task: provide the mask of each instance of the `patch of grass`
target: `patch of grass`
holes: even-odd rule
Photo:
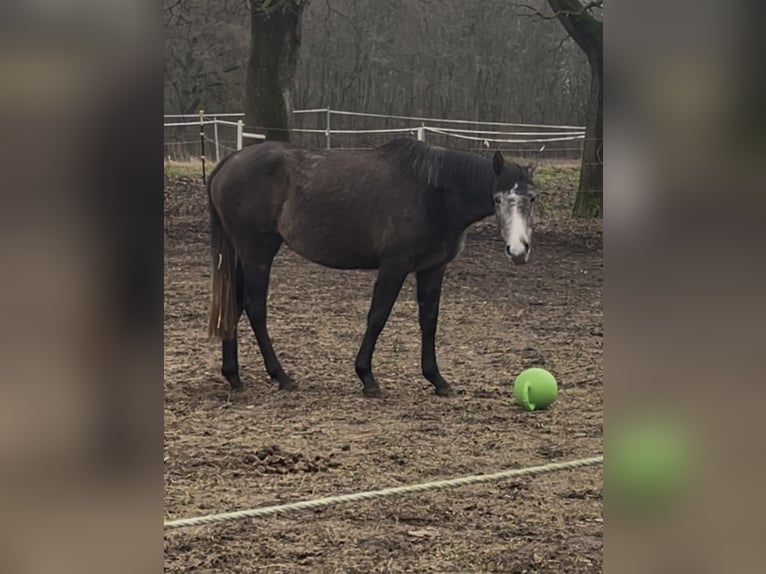
[[[186,161],[165,160],[164,165],[164,175],[174,176],[202,177],[202,162],[197,158],[193,158]],[[205,160],[205,171],[208,175],[215,166],[215,162]]]
[[[540,163],[534,175],[534,179],[540,193],[540,211],[542,216],[551,219],[570,218],[579,182],[580,166],[579,161],[545,161]]]
[[[548,191],[564,189],[571,189],[576,190],[579,178],[580,169],[580,165],[579,161],[551,161],[540,163],[535,173],[534,178],[539,188],[544,191]]]

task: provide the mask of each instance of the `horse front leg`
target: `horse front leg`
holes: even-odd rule
[[[408,272],[407,266],[384,262],[381,266],[375,283],[371,305],[367,319],[367,328],[355,362],[355,369],[363,385],[363,394],[368,397],[378,398],[382,396],[380,388],[372,373],[372,357],[377,340],[386,323]]]
[[[448,382],[442,377],[436,360],[435,345],[435,335],[437,326],[442,285],[446,267],[441,266],[420,271],[416,274],[419,317],[422,339],[421,363],[423,376],[434,385],[436,394],[440,396],[453,396],[454,392]]]

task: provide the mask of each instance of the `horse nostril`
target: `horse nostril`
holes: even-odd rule
[[[512,256],[511,249],[510,245],[506,245],[506,246],[505,250],[508,256]]]
[[[522,239],[521,242],[524,247],[525,254],[529,252],[530,250],[530,246],[528,242],[528,241]]]

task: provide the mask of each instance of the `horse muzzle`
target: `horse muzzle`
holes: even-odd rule
[[[519,252],[512,250],[508,244],[505,249],[506,255],[514,264],[518,265],[522,265],[528,262],[531,249],[528,243],[524,242],[523,245],[523,250]]]

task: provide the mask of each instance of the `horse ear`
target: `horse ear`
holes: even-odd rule
[[[499,175],[502,171],[504,163],[504,159],[500,151],[498,149],[493,156],[493,168],[496,175]]]
[[[534,173],[538,166],[540,158],[540,154],[543,152],[546,146],[544,144],[538,151],[537,155],[534,162],[528,164],[526,169],[530,177],[532,177]]]

